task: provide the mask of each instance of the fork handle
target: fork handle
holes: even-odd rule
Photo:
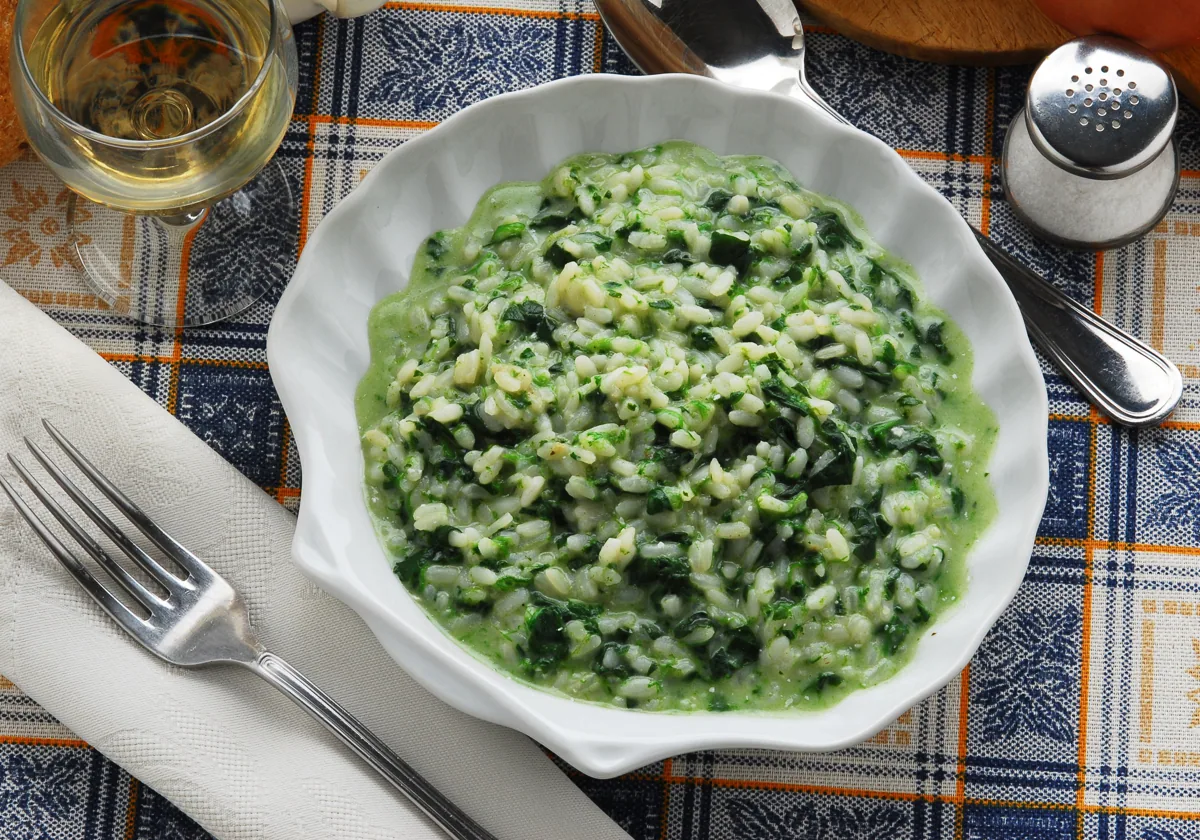
[[[375,769],[445,832],[457,840],[496,840],[495,836],[482,827],[440,792],[340,705],[279,656],[265,651],[248,667],[291,699]]]

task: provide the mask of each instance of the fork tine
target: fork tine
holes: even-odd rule
[[[66,474],[62,472],[36,443],[26,437],[25,443],[34,456],[46,471],[97,526],[132,560],[157,581],[171,592],[180,584],[178,578],[165,569],[113,523],[111,519],[88,498]],[[29,484],[29,479],[22,475]]]
[[[28,487],[57,520],[97,563],[101,565],[130,595],[147,608],[152,609],[163,602],[151,593],[121,566],[85,531],[76,522],[58,502],[48,494],[37,480],[20,461],[10,454],[8,459]]]
[[[163,530],[130,499],[104,476],[47,420],[43,419],[43,426],[72,461],[105,496],[149,539],[191,576],[202,582],[214,581],[218,576],[211,568]]]
[[[11,500],[19,513],[29,524],[41,540],[86,592],[115,620],[128,632],[140,641],[146,623],[104,587],[42,522],[17,493],[9,481],[0,474],[0,487]]]

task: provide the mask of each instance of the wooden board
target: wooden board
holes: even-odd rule
[[[1043,16],[1033,0],[797,0],[802,9],[830,27],[872,47],[913,58],[944,63],[998,65],[1032,62],[1074,36]],[[1171,68],[1182,93],[1200,106],[1200,46],[1166,52],[1161,56]]]

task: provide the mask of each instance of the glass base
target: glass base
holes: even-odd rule
[[[178,217],[166,222],[161,217],[126,214],[73,195],[66,212],[73,244],[83,270],[100,297],[119,313],[142,323],[167,327],[204,325],[227,319],[245,310],[292,271],[298,243],[299,200],[280,162],[272,161],[251,181],[236,192],[190,217]]]

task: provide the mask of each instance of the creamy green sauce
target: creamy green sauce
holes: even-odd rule
[[[433,235],[417,255],[408,287],[378,303],[370,317],[371,364],[357,391],[368,506],[401,578],[434,619],[471,651],[519,679],[580,699],[651,710],[814,709],[888,677],[910,657],[919,637],[967,585],[963,559],[995,511],[986,467],[995,432],[994,416],[971,389],[970,344],[944,314],[922,301],[913,272],[881,250],[849,208],[805,190],[773,160],[746,156],[720,158],[693,144],[673,142],[623,155],[582,155],[557,166],[542,183],[501,184],[486,194],[465,227]]]

